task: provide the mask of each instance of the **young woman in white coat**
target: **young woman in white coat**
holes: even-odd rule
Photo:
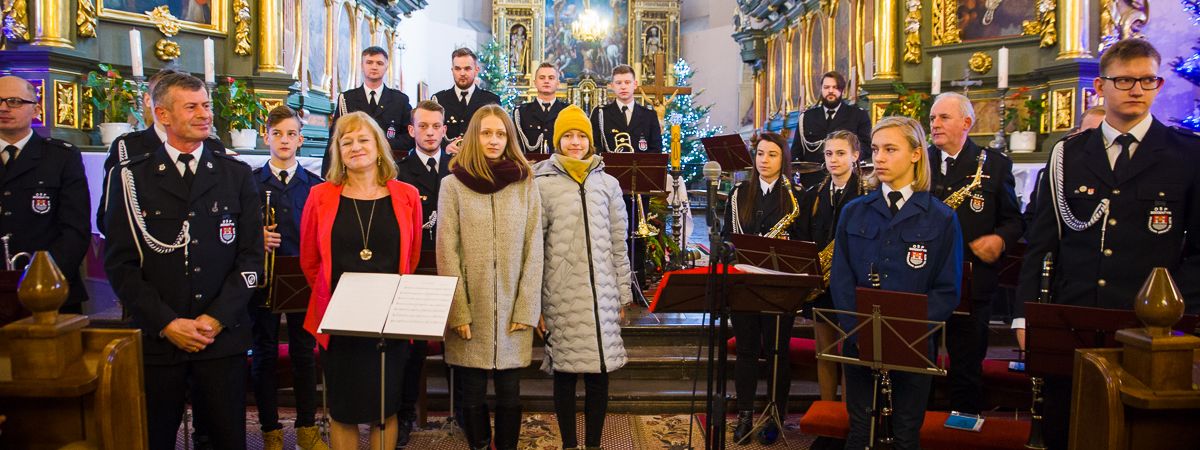
[[[544,279],[542,290],[542,320],[538,327],[546,342],[546,354],[554,379],[554,403],[564,449],[599,449],[607,406],[609,372],[619,369],[626,363],[626,352],[620,335],[625,306],[631,303],[630,272],[626,241],[627,217],[621,189],[616,179],[605,172],[602,158],[594,153],[591,124],[582,109],[573,105],[561,111],[554,125],[555,154],[534,166],[535,180],[541,196],[545,250]],[[581,374],[585,385],[585,446],[579,446],[576,428],[576,387]]]
[[[445,355],[447,363],[454,367],[462,408],[462,424],[471,449],[487,449],[491,443],[488,408],[485,403],[488,374],[492,376],[496,391],[495,446],[498,450],[513,450],[517,448],[521,416],[519,372],[531,362],[532,331],[541,313],[541,293],[543,266],[543,248],[540,199],[529,165],[520,152],[513,123],[501,107],[490,105],[481,108],[470,121],[460,152],[449,163],[451,173],[440,186],[436,243],[438,274],[460,278],[449,315]]]

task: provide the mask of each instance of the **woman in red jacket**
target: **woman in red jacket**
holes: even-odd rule
[[[395,180],[396,166],[388,147],[385,135],[369,116],[360,111],[339,118],[332,138],[331,165],[326,182],[313,187],[303,212],[301,224],[301,266],[312,290],[304,327],[315,336],[321,345],[321,357],[333,426],[331,444],[334,449],[356,449],[358,439],[358,424],[379,422],[380,418],[379,354],[378,339],[318,334],[317,330],[341,275],[346,272],[412,273],[420,256],[422,213],[417,190],[412,186]],[[376,448],[381,438],[386,448],[394,448],[398,428],[395,414],[402,383],[401,376],[387,376],[384,395],[386,420],[382,437],[377,427],[371,427],[371,448]],[[408,341],[386,341],[386,374],[403,374]]]

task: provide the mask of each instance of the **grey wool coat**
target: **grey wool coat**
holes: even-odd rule
[[[572,373],[601,373],[620,369],[628,358],[621,338],[620,309],[632,301],[630,282],[630,264],[627,254],[627,220],[626,207],[617,180],[604,172],[602,157],[595,156],[582,185],[569,176],[558,161],[560,154],[535,165],[535,180],[541,195],[545,249],[545,272],[542,290],[542,315],[549,333],[548,342],[552,370]]]
[[[460,277],[450,310],[445,338],[445,359],[448,364],[464,367],[501,370],[526,367],[531,363],[532,335],[540,314],[543,256],[540,197],[532,178],[515,182],[492,194],[482,194],[472,190],[452,175],[443,179],[440,186],[436,242],[437,266],[439,275]],[[463,340],[453,329],[464,324],[471,324],[471,340]],[[510,322],[529,325],[529,329],[509,333]]]

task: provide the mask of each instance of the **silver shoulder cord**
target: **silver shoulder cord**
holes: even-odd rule
[[[124,139],[119,144],[119,155],[121,159],[121,174],[125,201],[127,220],[135,242],[139,240],[139,231],[142,239],[150,249],[159,254],[168,254],[178,249],[183,248],[186,266],[188,257],[187,245],[190,240],[190,223],[186,218],[183,222],[181,228],[174,242],[170,244],[165,243],[157,239],[148,231],[137,196],[137,192],[132,172],[125,163],[127,155]],[[140,245],[138,245],[139,263],[144,262],[144,256]],[[133,231],[136,225],[137,232]]]
[[[807,152],[816,152],[824,143],[825,139],[821,139],[816,141],[808,141],[804,136],[804,116],[806,112],[802,112],[799,117],[797,135],[796,137],[802,144],[803,149]]]
[[[1052,199],[1057,216],[1062,220],[1056,220],[1060,239],[1062,234],[1062,228],[1064,224],[1073,231],[1081,231],[1101,222],[1101,234],[1100,249],[1104,248],[1107,220],[1109,213],[1110,200],[1107,198],[1101,199],[1088,221],[1084,222],[1075,216],[1067,204],[1064,191],[1063,166],[1064,141],[1059,141],[1053,149],[1048,168],[1050,172],[1049,176]]]
[[[738,206],[737,197],[740,189],[744,187],[744,183],[734,188],[730,193],[730,200],[732,209],[731,220],[731,228],[733,233],[740,234],[744,234],[740,222],[740,217]]]
[[[596,108],[598,114],[598,118],[600,129],[600,136],[606,152],[611,152],[611,149],[609,147],[605,133],[604,116],[604,111],[602,110],[602,106]]]
[[[527,137],[524,132],[521,119],[520,109],[519,107],[514,109],[514,120],[516,123],[516,128],[521,141],[524,146],[532,152],[543,152],[542,145],[543,147],[544,136],[540,133],[535,145],[531,145]]]
[[[339,116],[344,116],[348,114],[348,109],[345,102],[344,97],[344,93],[340,95],[338,100],[339,106]]]
[[[437,209],[431,212],[430,217],[428,221],[422,225],[422,230],[432,230],[435,225],[436,225],[437,221],[437,215],[438,217]]]

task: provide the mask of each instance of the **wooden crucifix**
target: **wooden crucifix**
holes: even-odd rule
[[[654,73],[654,82],[650,84],[639,86],[638,90],[641,95],[650,102],[653,108],[657,113],[660,123],[665,119],[667,105],[672,102],[675,96],[680,94],[689,95],[692,93],[692,88],[684,86],[667,86],[667,77],[666,53],[660,52],[654,55],[655,68]]]

